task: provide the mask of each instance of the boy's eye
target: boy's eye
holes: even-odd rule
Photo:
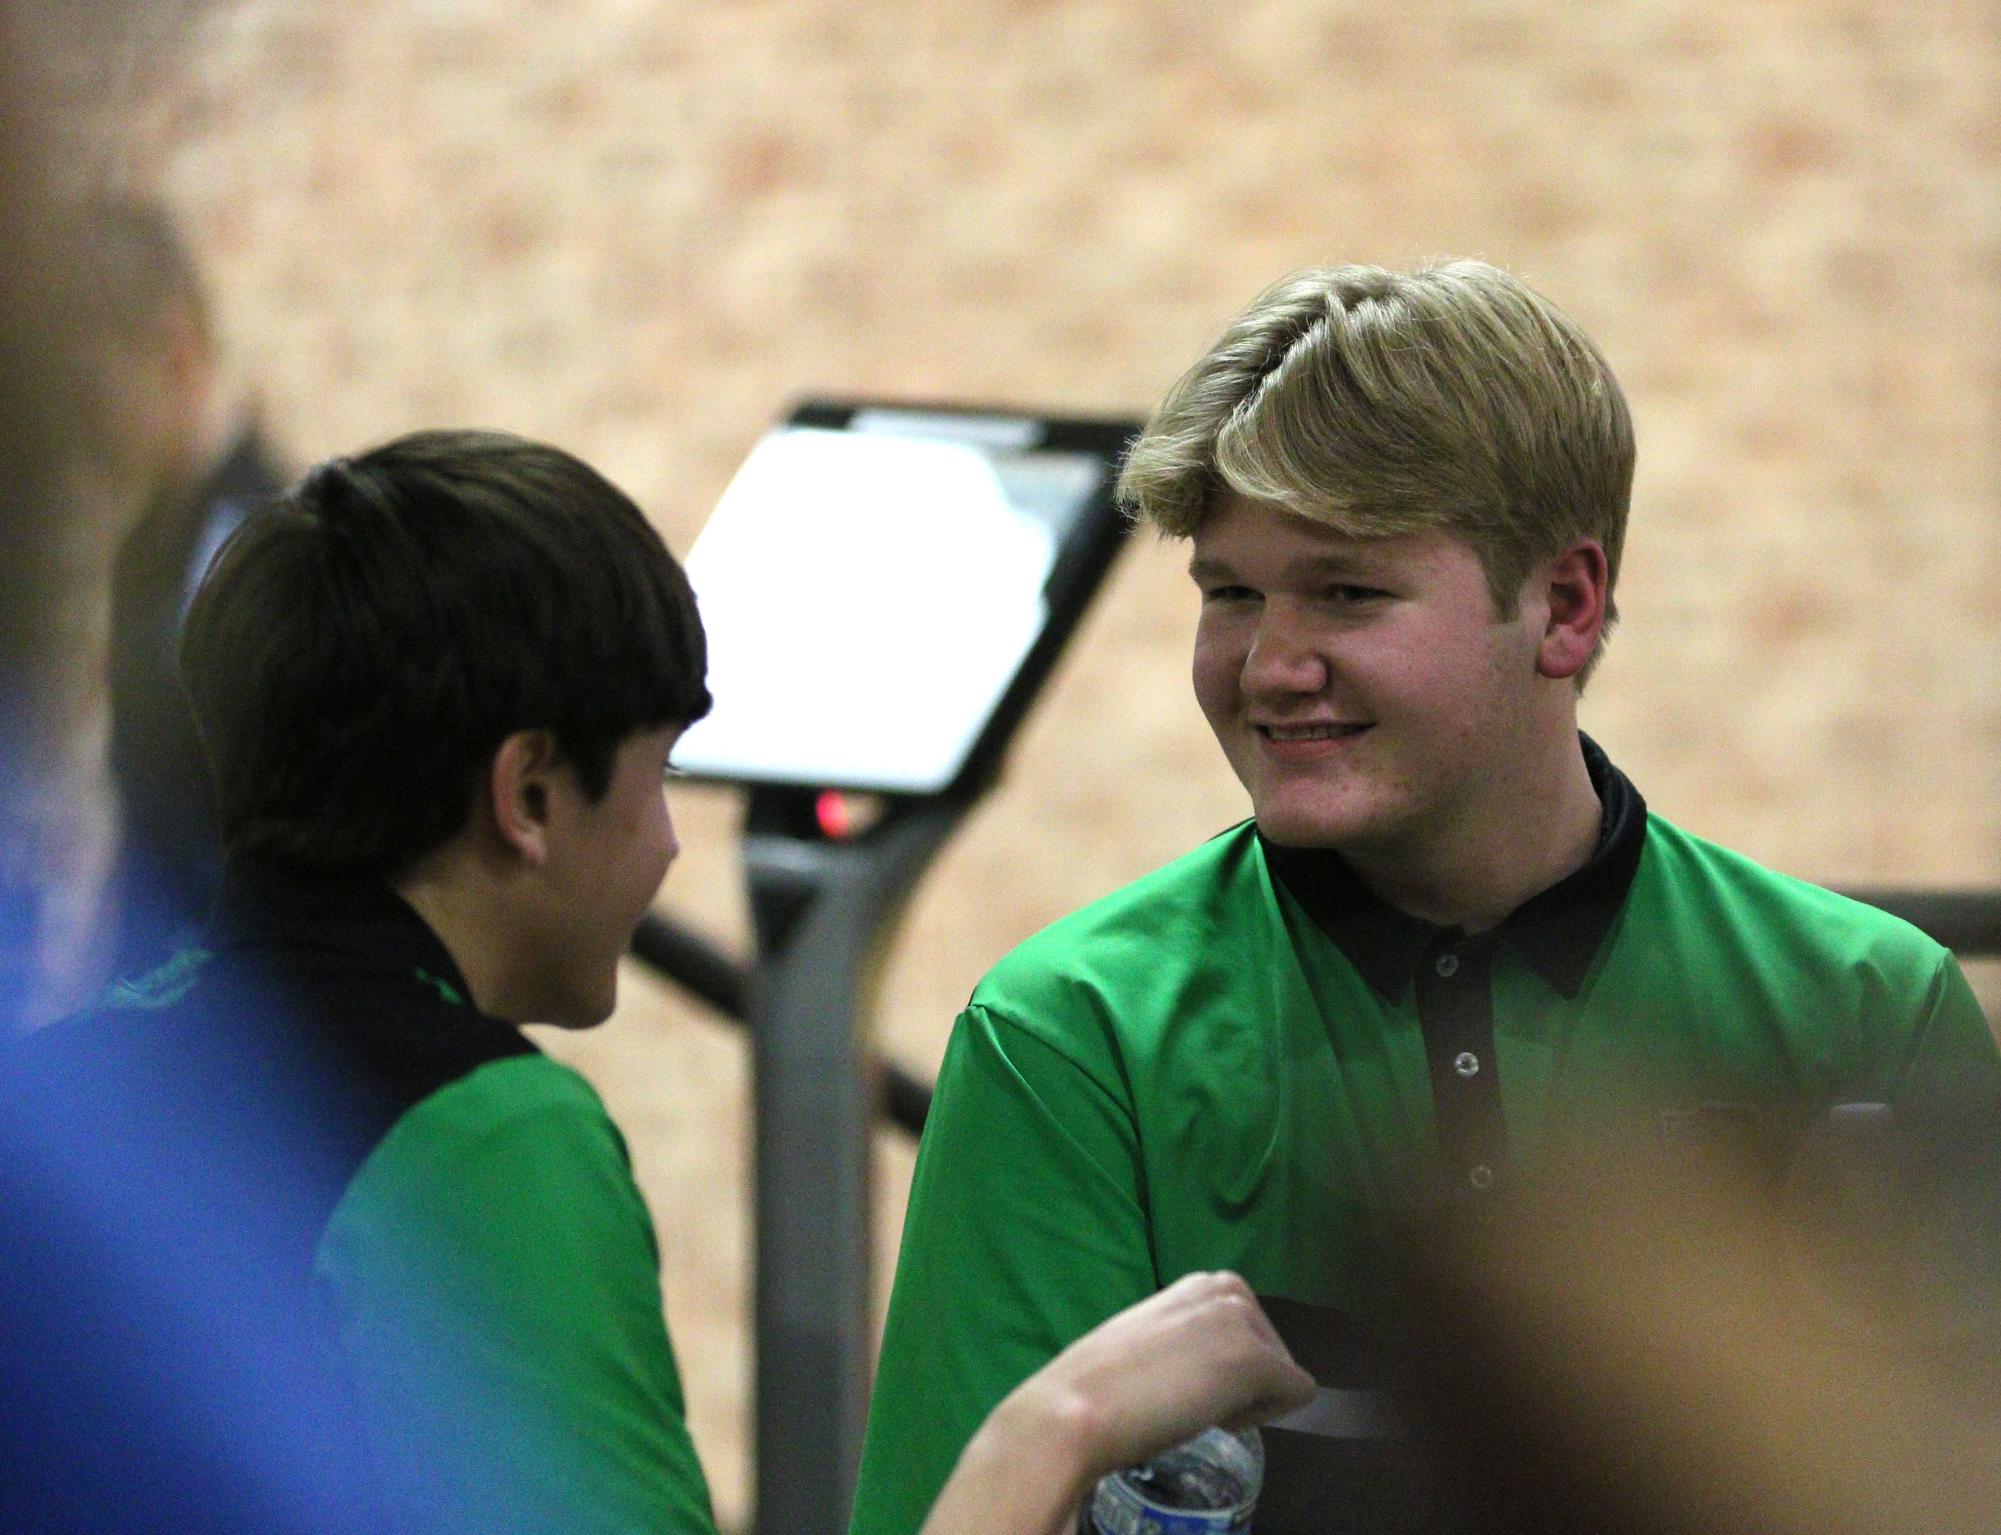
[[[1202,599],[1205,603],[1212,602],[1238,602],[1256,599],[1257,594],[1253,589],[1239,585],[1218,585],[1202,589]]]
[[[1328,600],[1341,605],[1354,605],[1378,600],[1387,597],[1388,593],[1381,589],[1351,584],[1335,584],[1325,589],[1323,595]]]

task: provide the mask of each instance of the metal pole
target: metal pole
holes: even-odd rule
[[[965,805],[943,800],[899,804],[865,835],[851,842],[828,841],[810,827],[810,798],[795,791],[754,790],[743,852],[761,953],[754,1030],[756,1411],[755,1528],[770,1535],[841,1535],[848,1525],[872,1373],[870,1313],[870,1130],[876,1114],[876,1093],[865,1024],[874,963],[922,870],[965,812]]]
[[[749,1029],[752,1023],[753,969],[703,935],[656,911],[643,918],[631,942],[631,955],[659,976],[680,986],[731,1021]],[[922,1135],[934,1088],[896,1062],[878,1057],[874,1065],[881,1083],[881,1115],[892,1126],[915,1138]]]

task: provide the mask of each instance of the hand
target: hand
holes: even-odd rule
[[[1243,1427],[1303,1406],[1314,1395],[1314,1381],[1293,1361],[1245,1282],[1233,1273],[1202,1273],[1186,1276],[1162,1292],[1114,1316],[1069,1347],[1002,1404],[996,1415],[1011,1410],[1079,1438],[1090,1480],[1138,1461],[1215,1423]]]
[[[1103,1474],[1144,1459],[1216,1422],[1236,1426],[1263,1421],[1306,1404],[1316,1390],[1312,1378],[1293,1362],[1244,1281],[1231,1273],[1193,1274],[1110,1319],[1074,1343],[1002,1401],[969,1445],[925,1526],[924,1535],[955,1535],[993,1527],[995,1510],[1006,1509],[1011,1529],[1054,1532],[1068,1528],[1083,1497]]]

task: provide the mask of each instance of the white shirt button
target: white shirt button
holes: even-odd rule
[[[1471,1078],[1480,1071],[1480,1059],[1471,1051],[1462,1051],[1453,1059],[1454,1070],[1463,1078]]]
[[[1435,964],[1435,971],[1440,977],[1449,978],[1455,974],[1459,967],[1459,958],[1449,953],[1440,957]]]
[[[1472,1188],[1479,1191],[1484,1191],[1491,1187],[1494,1181],[1494,1173],[1490,1166],[1483,1164],[1477,1164],[1469,1170],[1468,1181]]]

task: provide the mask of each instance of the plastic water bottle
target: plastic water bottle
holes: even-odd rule
[[[1212,1427],[1140,1465],[1107,1475],[1099,1482],[1088,1505],[1086,1529],[1094,1535],[1249,1535],[1253,1508],[1261,1490],[1264,1471],[1263,1445],[1255,1429],[1238,1432]]]

